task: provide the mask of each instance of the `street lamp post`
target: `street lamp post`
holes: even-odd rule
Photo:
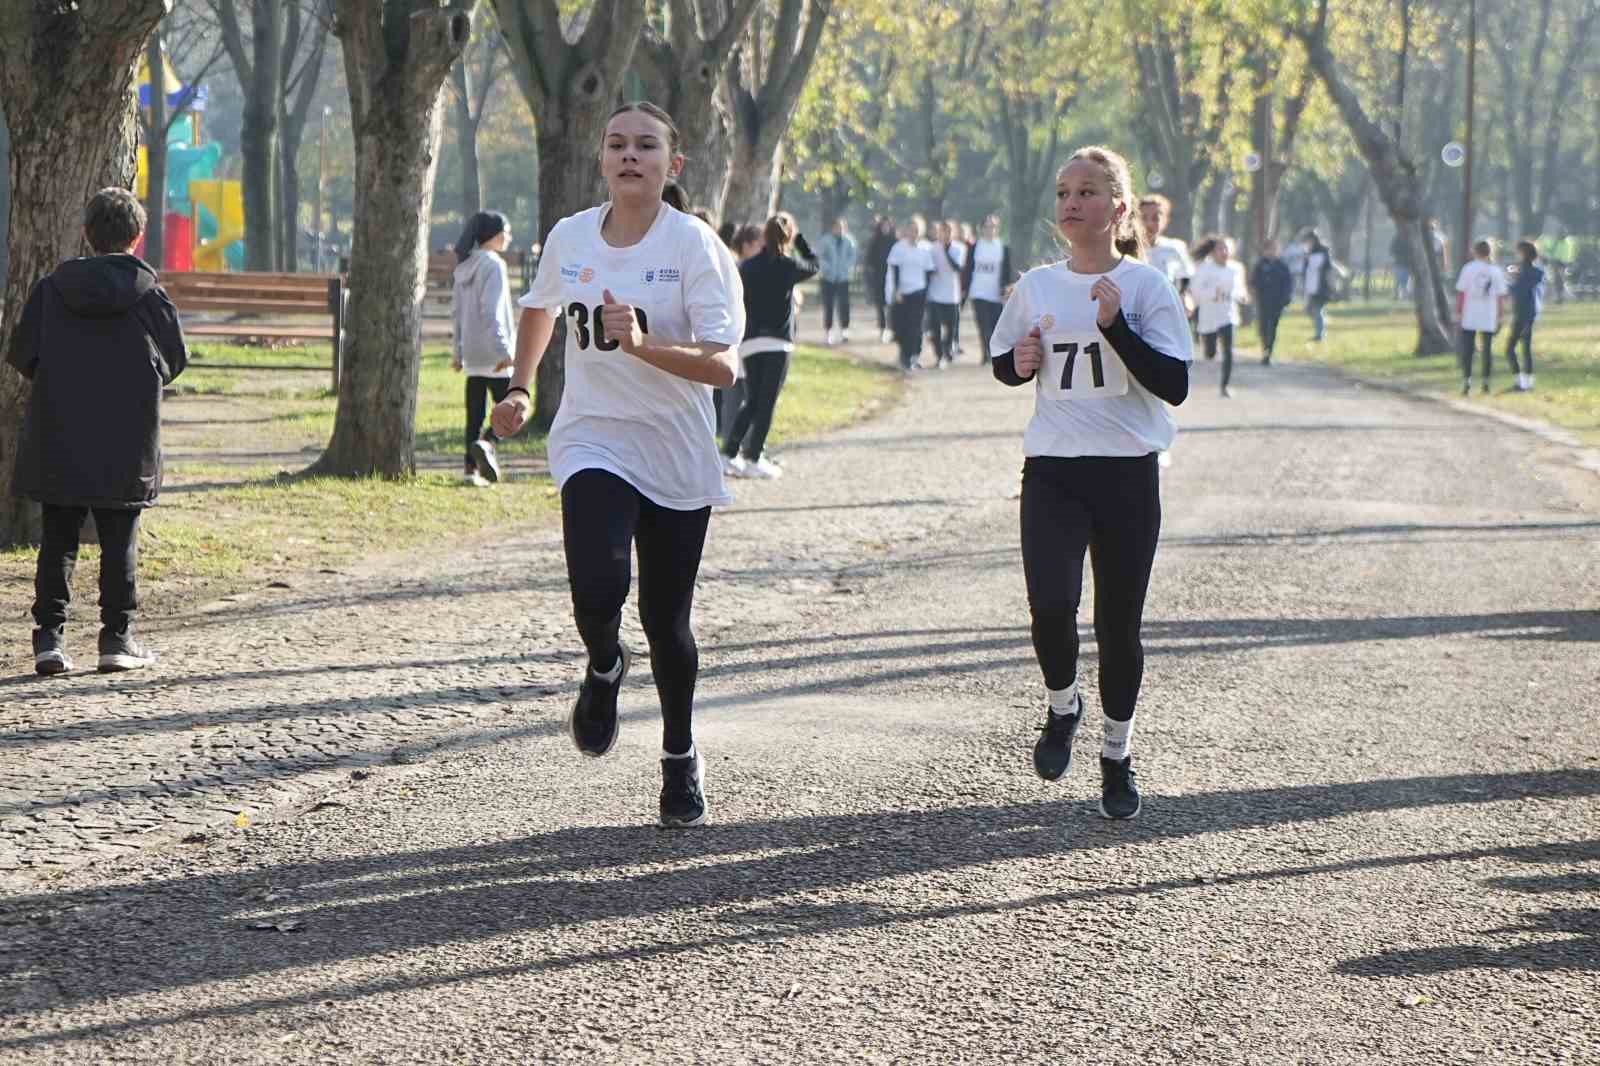
[[[1471,259],[1473,208],[1473,168],[1475,80],[1475,64],[1477,33],[1476,12],[1476,0],[1469,0],[1468,17],[1468,43],[1466,77],[1465,124],[1462,213],[1458,257],[1463,264]]]
[[[321,120],[319,124],[319,140],[318,173],[316,191],[316,239],[315,272],[321,273],[323,268],[324,234],[324,194],[326,151],[326,124],[332,109],[326,105],[322,110]]]

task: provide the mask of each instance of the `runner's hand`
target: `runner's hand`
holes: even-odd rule
[[[1121,308],[1121,290],[1109,277],[1103,277],[1097,280],[1090,292],[1091,299],[1098,301],[1097,322],[1102,329],[1109,326],[1115,319]]]
[[[524,393],[519,392],[509,396],[494,407],[490,417],[492,427],[497,436],[507,438],[515,435],[525,426],[531,414],[532,406],[530,398]]]
[[[451,365],[452,370],[459,372],[463,369],[463,364],[460,355],[452,356]]]
[[[514,359],[503,359],[495,364],[493,372],[498,373],[504,370],[514,367]]]
[[[1043,353],[1042,332],[1036,325],[1013,349],[1014,367],[1019,377],[1026,377],[1036,372],[1042,363]]]
[[[616,340],[623,351],[631,355],[643,346],[643,337],[634,308],[630,305],[618,303],[608,288],[603,293],[602,321],[606,336]]]

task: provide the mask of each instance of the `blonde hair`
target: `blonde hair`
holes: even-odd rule
[[[1084,146],[1072,153],[1064,166],[1080,160],[1091,162],[1102,168],[1114,203],[1122,205],[1124,209],[1121,219],[1116,222],[1113,231],[1113,245],[1120,254],[1143,260],[1148,242],[1142,221],[1136,208],[1130,166],[1122,155],[1104,146]]]

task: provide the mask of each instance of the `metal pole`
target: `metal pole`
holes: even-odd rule
[[[1373,252],[1373,229],[1374,225],[1373,208],[1373,191],[1370,183],[1365,200],[1365,277],[1363,289],[1363,302],[1370,303],[1372,296],[1372,281],[1374,269]]]
[[[318,173],[316,192],[316,238],[315,271],[320,274],[323,269],[324,235],[324,192],[326,145],[326,121],[331,109],[324,106],[319,127],[319,140]]]
[[[1469,0],[1468,48],[1466,78],[1465,120],[1466,124],[1464,147],[1465,151],[1463,181],[1462,220],[1458,253],[1459,261],[1463,264],[1471,260],[1473,204],[1475,62],[1477,34],[1476,11],[1476,0]]]

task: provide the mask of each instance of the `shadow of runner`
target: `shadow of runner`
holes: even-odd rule
[[[517,934],[533,958],[490,967],[381,978],[357,985],[342,983],[296,994],[1,1039],[0,1048],[45,1046],[80,1038],[104,1038],[176,1022],[246,1015],[269,1009],[624,959],[639,959],[728,945],[1094,899],[1196,888],[1190,880],[1073,889],[1024,901],[967,899],[941,906],[794,902],[795,894],[850,888],[910,876],[1136,843],[1398,810],[1527,799],[1577,799],[1600,795],[1600,770],[1425,777],[1162,797],[1141,822],[1116,825],[1061,816],[1081,802],[1044,802],[799,817],[727,824],[688,834],[667,834],[642,826],[567,829],[486,844],[201,875],[124,887],[26,895],[0,906],[0,925],[11,926],[12,950],[36,963],[28,977],[57,989],[48,1006],[66,1007]],[[545,953],[538,934],[594,923],[687,915],[732,926],[729,932],[567,954]],[[1507,856],[1541,863],[1592,859],[1596,841],[1397,856],[1236,874],[1223,881],[1264,880],[1357,869]],[[285,933],[251,933],[250,924],[264,919],[301,924]],[[26,1002],[0,1012],[29,1010]]]

